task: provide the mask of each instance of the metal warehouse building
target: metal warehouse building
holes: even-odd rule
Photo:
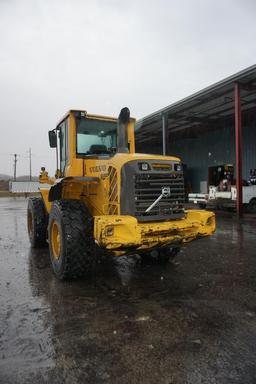
[[[243,179],[247,180],[251,169],[256,169],[256,64],[242,71],[204,89],[184,99],[155,112],[138,121],[136,125],[136,150],[139,152],[174,155],[182,158],[183,163],[187,164],[187,174],[193,191],[200,192],[200,182],[208,180],[208,167],[223,164],[235,164],[235,176],[237,191],[237,210],[240,215],[242,208],[242,187]]]

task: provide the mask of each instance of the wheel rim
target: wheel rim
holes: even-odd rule
[[[32,214],[30,210],[28,213],[27,220],[28,230],[30,237],[33,231],[33,227]]]
[[[58,223],[54,220],[51,227],[51,246],[53,255],[55,259],[59,259],[60,255],[61,242],[60,241],[60,233]]]

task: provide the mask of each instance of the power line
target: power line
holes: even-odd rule
[[[14,156],[14,181],[16,181],[16,175],[17,167],[17,163],[18,159],[17,158],[19,155],[15,153],[13,156]]]
[[[32,163],[31,156],[32,158],[31,152],[31,148],[29,148],[29,166],[30,174],[29,172],[30,178],[30,182],[32,179]]]

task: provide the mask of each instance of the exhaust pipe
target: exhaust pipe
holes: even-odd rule
[[[126,107],[125,107],[121,109],[118,119],[117,132],[117,153],[127,153],[129,152],[128,143],[128,124],[130,120],[130,110]]]

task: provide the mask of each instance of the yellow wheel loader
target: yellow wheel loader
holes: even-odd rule
[[[154,257],[161,262],[166,262],[177,253],[182,245],[192,240],[212,234],[215,229],[215,217],[213,213],[201,210],[184,210],[184,181],[181,160],[176,157],[135,153],[134,130],[135,119],[130,118],[129,108],[122,108],[118,119],[104,116],[92,115],[83,110],[70,110],[60,121],[55,129],[49,132],[50,147],[56,148],[57,168],[55,177],[51,179],[43,167],[40,176],[40,188],[41,198],[29,198],[27,218],[29,236],[32,247],[41,247],[48,243],[53,270],[59,279],[75,278],[91,271],[95,261],[95,255],[102,250],[118,257],[135,253],[147,258]]]

